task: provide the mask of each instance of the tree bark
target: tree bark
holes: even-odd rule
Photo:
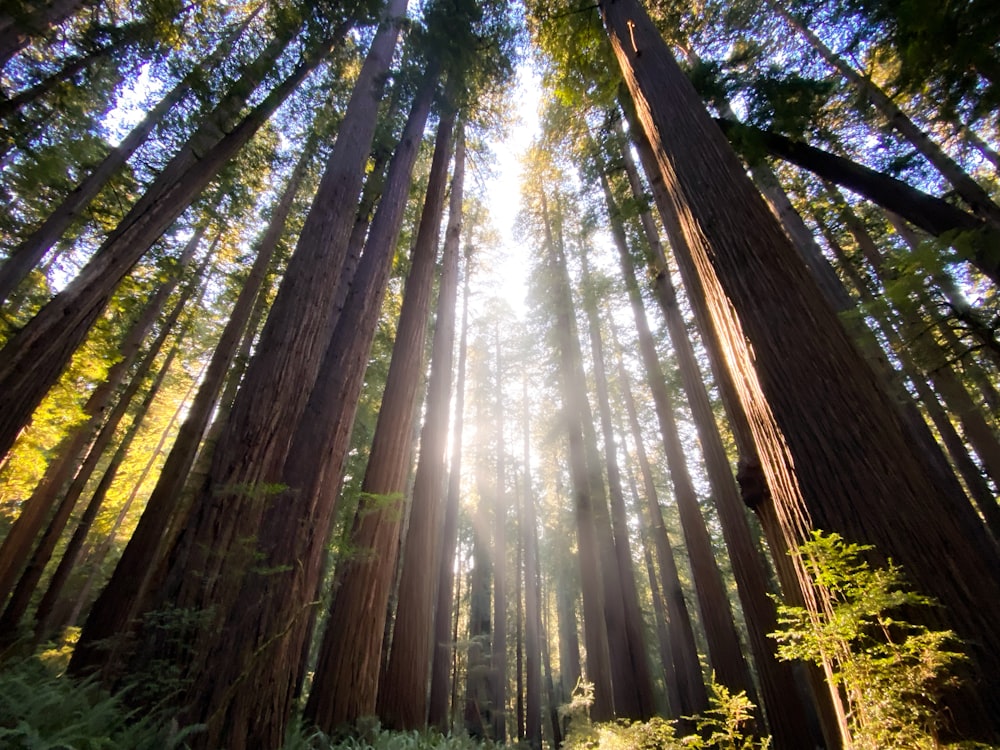
[[[418,729],[426,726],[428,681],[436,621],[434,610],[436,574],[442,565],[440,532],[444,519],[443,497],[455,328],[464,171],[464,139],[460,133],[456,140],[455,162],[449,206],[449,217],[444,243],[425,417],[420,440],[420,456],[413,484],[409,524],[403,550],[394,628],[388,664],[378,699],[378,714],[385,726],[400,730]],[[450,623],[450,608],[437,614]]]
[[[400,499],[393,497],[403,492],[409,463],[413,403],[423,371],[422,362],[439,231],[441,226],[454,115],[454,111],[441,115],[427,193],[417,235],[391,362],[364,480],[360,504],[350,536],[354,548],[374,551],[375,556],[343,561],[338,569],[338,588],[321,645],[317,673],[306,709],[306,717],[327,731],[375,711],[386,608],[396,562],[401,514]],[[343,316],[367,301],[354,299],[371,247],[371,234]],[[362,354],[367,355],[377,319],[377,307],[363,325],[371,330]],[[385,274],[377,288],[379,300],[384,293],[392,254],[390,245],[386,250]],[[360,389],[364,360],[360,358],[357,385],[349,395],[355,400]],[[346,434],[342,446],[338,446],[337,471],[347,448]],[[418,96],[429,98],[433,88]],[[344,643],[352,644],[351,650],[341,648]]]
[[[107,639],[126,631],[136,606],[143,598],[150,577],[168,545],[170,522],[180,506],[181,495],[226,378],[232,367],[239,346],[262,288],[295,198],[314,152],[314,139],[306,147],[273,211],[268,225],[259,242],[257,254],[203,376],[199,390],[180,429],[144,511],[111,577],[98,599],[82,631],[72,657],[72,670],[79,674],[114,660],[106,646]]]
[[[797,547],[814,527],[840,532],[850,540],[869,543],[901,565],[917,590],[937,598],[944,606],[933,615],[967,641],[978,686],[949,704],[959,730],[986,741],[1000,733],[996,701],[1000,699],[1000,652],[990,644],[993,624],[1000,616],[1000,556],[975,513],[944,498],[912,446],[893,409],[796,257],[794,250],[773,219],[645,13],[633,0],[601,3],[616,58],[632,95],[691,254],[678,262],[686,274],[700,282],[751,425],[764,472],[789,549]],[[801,568],[796,583],[813,607],[819,606]]]
[[[621,269],[629,295],[638,334],[638,342],[648,385],[652,395],[689,558],[703,626],[707,637],[710,663],[718,681],[737,692],[743,690],[755,701],[755,691],[741,647],[720,571],[713,552],[711,542],[688,469],[676,422],[672,400],[666,384],[647,319],[632,260],[630,256],[621,216],[606,177],[602,177],[613,237],[619,253]],[[718,469],[718,462],[724,463],[728,472],[728,461],[723,457],[713,456],[712,467]],[[726,491],[718,477],[714,477],[713,491]],[[675,348],[687,340],[685,330],[682,342],[674,342]],[[708,450],[703,440],[702,451]],[[673,329],[672,335],[681,333]]]
[[[542,750],[541,698],[541,649],[540,636],[542,628],[540,613],[541,606],[538,565],[537,534],[537,522],[531,477],[530,430],[527,374],[525,372],[522,383],[523,411],[522,415],[524,472],[523,479],[524,514],[521,520],[521,534],[524,551],[525,643],[525,737],[531,750]]]

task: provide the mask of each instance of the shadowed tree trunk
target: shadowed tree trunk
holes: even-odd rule
[[[506,530],[508,505],[506,489],[506,462],[504,432],[503,374],[501,345],[498,320],[495,330],[496,352],[496,366],[494,427],[496,432],[496,474],[494,496],[494,533],[493,556],[494,589],[493,610],[493,639],[491,653],[492,740],[499,744],[505,744],[507,736],[506,722],[507,690],[507,558],[508,550]]]
[[[271,215],[267,228],[259,242],[257,254],[204,374],[197,394],[180,429],[141,517],[112,575],[88,617],[74,652],[73,669],[79,672],[109,658],[106,649],[97,645],[126,630],[135,606],[142,600],[149,578],[168,546],[170,522],[178,510],[183,490],[227,375],[230,371],[273,258],[294,200],[314,152],[315,139],[310,139]]]
[[[582,266],[583,306],[588,320],[596,393],[604,446],[606,468],[619,581],[615,582],[620,589],[624,607],[625,625],[629,651],[632,692],[634,699],[629,713],[616,702],[616,714],[620,717],[645,720],[655,714],[655,705],[634,571],[627,516],[617,455],[617,449],[612,420],[599,318],[586,253],[582,252],[580,258]]]
[[[49,2],[36,4],[24,2],[14,3],[0,14],[0,71],[4,68],[10,59],[21,50],[28,45],[32,37],[44,36],[54,27],[58,25],[81,9],[96,4],[93,0],[50,0]]]
[[[415,244],[393,352],[362,488],[361,500],[349,539],[356,549],[373,550],[376,555],[343,561],[337,571],[338,587],[320,650],[318,666],[305,715],[326,731],[374,713],[387,604],[396,563],[401,515],[400,499],[408,470],[414,398],[423,373],[422,361],[439,234],[443,211],[454,114],[452,109],[441,116],[425,201]],[[347,321],[350,309],[367,301],[355,299],[371,247],[366,247],[340,322]],[[362,319],[363,330],[371,330],[362,354],[367,356],[377,320],[377,306],[368,319]],[[357,385],[342,398],[357,400],[366,359],[359,357]],[[392,254],[391,244],[386,250],[385,274],[378,287],[378,300],[384,295]],[[347,447],[346,433],[342,448],[338,445],[337,472]],[[434,88],[428,87],[419,96],[429,98]],[[349,406],[352,422],[354,405]]]
[[[933,616],[967,640],[978,687],[949,702],[958,730],[985,740],[1000,733],[999,711],[985,708],[999,700],[1000,656],[989,635],[1000,611],[1000,583],[992,571],[1000,571],[1000,555],[968,503],[951,501],[928,473],[884,394],[843,331],[745,174],[645,13],[634,0],[601,3],[612,46],[632,97],[690,253],[678,263],[706,296],[714,328],[728,356],[727,363],[748,417],[787,546],[794,549],[814,527],[840,532],[852,541],[871,543],[902,566],[918,591],[936,597],[944,606]],[[786,585],[799,587],[813,610],[821,606],[800,563],[793,559],[797,576]]]
[[[417,729],[426,726],[428,683],[435,625],[435,585],[442,562],[440,532],[444,518],[443,497],[455,327],[464,171],[464,140],[460,132],[457,137],[454,172],[449,205],[449,216],[443,253],[425,418],[420,441],[420,456],[413,485],[409,524],[402,556],[396,615],[388,664],[378,699],[378,714],[383,723],[394,729]],[[437,614],[450,623],[450,611]]]
[[[670,653],[679,694],[677,704],[672,706],[674,718],[689,716],[705,709],[709,703],[700,664],[690,616],[681,586],[673,552],[668,538],[656,487],[644,445],[636,407],[632,394],[630,382],[616,341],[618,353],[618,374],[643,483],[648,517],[645,524],[653,540],[662,584],[669,629]]]

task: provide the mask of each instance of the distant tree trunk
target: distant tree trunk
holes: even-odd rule
[[[522,398],[523,402],[522,424],[523,434],[523,514],[520,525],[522,546],[524,550],[525,672],[525,736],[531,750],[542,750],[541,698],[541,658],[540,637],[542,626],[540,614],[541,605],[539,581],[537,542],[537,524],[531,475],[530,432],[527,372],[523,376]]]
[[[414,400],[423,372],[422,362],[439,233],[441,227],[454,116],[454,111],[441,115],[427,192],[414,249],[388,375],[362,488],[361,501],[349,539],[356,548],[374,550],[375,556],[342,561],[337,573],[338,587],[326,627],[313,684],[305,715],[326,731],[374,712],[387,604],[398,552],[401,500],[388,499],[403,492],[409,465],[411,424]],[[347,320],[350,306],[368,303],[354,298],[367,258],[363,256],[341,321]],[[373,307],[371,316],[362,323],[370,332],[358,365],[364,365],[377,321],[377,307]],[[392,245],[386,249],[385,275],[378,288],[378,300],[383,296],[391,263]],[[357,398],[363,373],[362,366],[350,397]],[[342,447],[338,446],[338,465],[346,454],[348,429]],[[432,86],[419,96],[429,98]],[[352,649],[342,649],[343,643],[352,643]]]
[[[107,304],[115,288],[147,250],[182,213],[237,152],[321,61],[331,47],[329,43],[314,47],[304,60],[235,125],[233,121],[251,93],[237,84],[182,147],[100,247],[76,278],[8,341],[0,353],[0,454],[6,454],[17,434],[57,378]]]
[[[469,602],[468,645],[463,721],[465,731],[475,740],[485,740],[492,725],[488,672],[492,632],[491,609],[491,562],[490,513],[482,455],[476,458],[476,484],[479,491],[473,524],[472,557],[472,569],[469,582]],[[483,424],[482,405],[480,401],[479,420]]]
[[[556,606],[558,622],[559,665],[560,671],[560,695],[556,705],[570,702],[574,690],[582,677],[580,648],[578,632],[577,599],[576,587],[564,576],[563,580],[558,580],[555,585]]]
[[[493,611],[493,639],[491,653],[491,668],[492,738],[495,743],[506,744],[507,669],[507,558],[508,550],[506,530],[508,506],[506,487],[506,464],[504,430],[503,373],[498,320],[495,329],[496,351],[496,366],[494,426],[496,433],[496,470],[493,519],[494,527],[493,562],[494,586]]]
[[[456,551],[460,494],[463,425],[468,334],[469,292],[471,273],[470,258],[466,255],[462,323],[455,389],[455,420],[452,430],[451,460],[441,535],[441,555],[437,577],[437,589],[434,620],[431,678],[428,706],[428,724],[446,733],[451,729],[451,715],[449,698],[451,683],[451,667],[453,662],[454,638],[450,630],[450,622],[454,604],[454,563]],[[460,155],[464,149],[464,136],[459,137],[456,154],[456,171]]]
[[[630,659],[631,711],[626,711],[625,706],[619,707],[616,699],[616,714],[620,717],[645,720],[654,715],[656,710],[636,583],[629,533],[627,512],[625,506],[611,411],[600,323],[585,251],[580,257],[582,267],[583,305],[588,321],[594,379],[604,447],[614,542],[619,580],[611,583],[620,589],[624,609],[625,627]]]
[[[721,574],[712,549],[711,541],[688,469],[676,422],[671,395],[668,391],[647,319],[632,260],[630,256],[621,216],[606,177],[602,177],[614,242],[618,249],[622,272],[629,295],[638,333],[638,342],[649,388],[652,394],[689,559],[702,622],[706,633],[711,666],[718,681],[735,691],[745,690],[755,703],[754,688],[742,650]],[[728,461],[723,456],[713,456],[712,468],[721,469],[718,463],[724,463],[728,472]],[[716,475],[713,486],[714,491],[726,491],[721,478]],[[685,329],[682,341],[673,341],[675,349],[687,340]],[[707,450],[703,440],[702,450]]]
[[[189,92],[200,71],[207,70],[226,56],[237,39],[249,25],[256,11],[225,38],[205,60],[171,89],[122,140],[52,211],[40,226],[10,252],[0,269],[0,302],[8,299],[17,286],[41,260],[138,148],[145,142],[171,109]],[[293,28],[263,51],[256,61],[248,67],[240,83],[249,86],[258,84],[288,43]]]
[[[515,709],[516,739],[519,743],[525,740],[524,649],[524,613],[523,590],[524,549],[522,535],[519,533],[516,542],[515,567],[515,688]],[[519,491],[515,512],[519,531],[523,522],[523,499]]]
[[[943,606],[928,616],[953,629],[968,642],[972,668],[981,683],[948,703],[959,731],[984,740],[999,735],[1000,651],[991,644],[993,625],[1000,617],[1000,554],[969,505],[950,501],[928,473],[888,400],[847,337],[738,163],[648,17],[634,0],[601,4],[616,58],[632,95],[691,254],[678,263],[707,295],[714,328],[728,354],[727,363],[738,387],[788,548],[796,548],[814,527],[840,532],[853,541],[869,543],[901,565],[917,590],[937,598]],[[798,576],[786,585],[798,586],[812,608],[821,606],[800,562],[793,560]]]
[[[619,347],[618,364],[619,379],[644,488],[648,518],[646,524],[655,546],[669,626],[671,657],[679,693],[677,705],[672,706],[674,718],[690,716],[708,707],[708,699],[695,642],[691,620],[680,582],[674,555],[668,538],[656,487],[643,441],[641,430],[628,376],[621,358]]]
[[[183,487],[189,476],[200,444],[226,378],[230,371],[273,258],[294,200],[314,152],[315,138],[307,144],[272,214],[269,223],[258,244],[257,254],[214,351],[194,401],[180,429],[144,511],[111,577],[93,608],[74,651],[72,667],[78,674],[113,659],[107,649],[107,639],[126,631],[137,603],[143,599],[149,578],[168,546],[170,522],[180,506]]]
[[[157,288],[123,337],[118,350],[120,357],[107,371],[103,381],[96,386],[83,407],[87,419],[68,434],[54,451],[55,456],[0,548],[0,601],[4,601],[10,593],[11,587],[27,561],[31,547],[64,488],[79,467],[78,460],[99,431],[119,387],[138,356],[142,345],[179,281],[179,274],[175,273]],[[191,261],[207,229],[207,224],[201,224],[182,250],[177,263],[179,269],[183,269]]]
[[[587,658],[587,678],[594,686],[594,702],[590,711],[593,721],[609,721],[615,716],[611,660],[606,616],[603,560],[596,525],[597,514],[595,492],[597,488],[589,466],[582,422],[589,413],[579,342],[573,326],[573,307],[561,244],[554,241],[555,233],[550,225],[556,221],[550,216],[543,194],[544,249],[557,344],[563,419],[568,435],[570,472],[576,517]]]
[[[457,138],[454,169],[439,288],[425,416],[420,442],[420,454],[413,485],[408,529],[402,556],[395,624],[385,677],[378,698],[378,715],[386,726],[396,729],[416,729],[426,726],[428,683],[436,626],[434,609],[437,574],[442,565],[440,532],[445,516],[443,498],[455,329],[464,171],[464,139],[460,133]],[[437,613],[450,625],[450,606],[447,611]],[[453,554],[447,562],[449,568],[453,563]]]
[[[959,196],[981,216],[992,224],[995,228],[1000,229],[1000,206],[993,202],[984,189],[977,183],[896,105],[884,91],[868,78],[861,75],[841,57],[837,55],[811,30],[795,17],[779,2],[769,2],[770,6],[787,22],[801,34],[826,62],[843,76],[885,117],[891,127],[896,130],[950,182]]]
[[[544,675],[549,711],[549,718],[553,737],[552,745],[557,750],[562,747],[563,737],[562,728],[558,711],[558,702],[553,680],[552,668],[547,635],[543,624],[539,633],[541,644],[541,657],[544,670]]]

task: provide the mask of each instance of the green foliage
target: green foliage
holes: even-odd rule
[[[569,730],[563,746],[569,750],[597,748],[604,750],[710,750],[768,750],[770,738],[759,739],[751,732],[754,705],[747,697],[744,691],[733,693],[713,680],[710,689],[710,707],[701,714],[686,718],[692,721],[697,729],[695,734],[677,737],[674,723],[656,716],[645,722],[612,722],[593,725],[588,718],[589,709],[593,702],[593,684],[582,681],[576,686],[570,703],[560,707],[560,715],[570,720]]]
[[[902,612],[933,605],[932,599],[906,589],[902,571],[890,562],[885,568],[872,568],[863,556],[873,547],[849,543],[835,533],[812,532],[812,539],[799,547],[798,554],[817,588],[824,593],[830,606],[827,612],[811,613],[802,607],[779,605],[779,622],[783,629],[771,635],[779,642],[778,657],[784,660],[801,660],[829,667],[847,702],[849,724],[856,748],[938,748],[936,737],[941,721],[938,706],[942,693],[957,682],[951,673],[966,657],[955,649],[957,641],[952,631],[936,631],[901,619]]]
[[[8,665],[0,674],[0,746],[13,750],[40,750],[72,748],[78,750],[165,750],[184,746],[185,738],[200,728],[196,727],[178,731],[156,717],[140,718],[126,709],[118,698],[110,696],[91,681],[77,681],[65,676],[58,676],[37,659],[28,660]]]

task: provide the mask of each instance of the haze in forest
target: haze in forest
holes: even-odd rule
[[[891,749],[1000,747],[1000,423],[999,5],[983,0],[919,6],[888,0],[714,0],[694,5],[661,0],[601,0],[595,4],[489,0],[231,2],[13,1],[0,15],[0,747],[304,749],[410,747]]]

